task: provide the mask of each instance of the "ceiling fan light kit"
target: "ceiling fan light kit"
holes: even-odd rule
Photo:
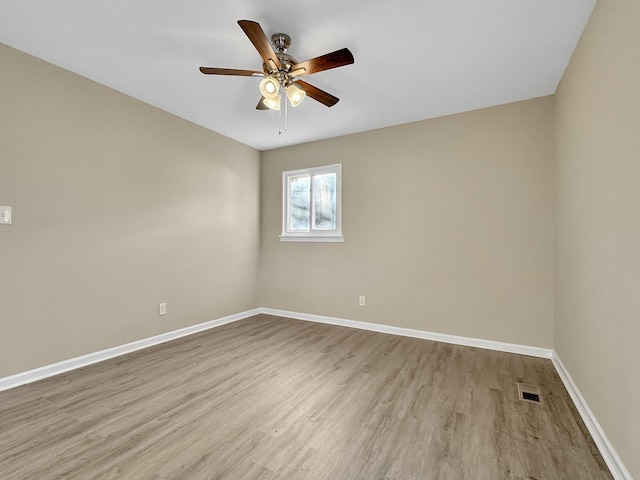
[[[248,20],[239,20],[238,23],[263,59],[263,73],[259,71],[210,67],[200,67],[200,71],[205,74],[241,76],[257,76],[264,77],[261,81],[259,86],[262,97],[255,109],[262,110],[268,109],[280,110],[282,97],[286,95],[285,104],[285,131],[286,129],[286,112],[287,98],[292,107],[298,106],[303,100],[307,96],[329,107],[335,105],[340,99],[308,83],[298,79],[298,77],[355,63],[350,51],[345,48],[300,63],[286,52],[292,42],[288,34],[280,33],[273,34],[270,42],[259,23]]]

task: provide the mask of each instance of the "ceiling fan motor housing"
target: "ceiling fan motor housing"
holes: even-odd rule
[[[281,64],[279,72],[274,72],[267,63],[263,63],[263,69],[266,74],[271,74],[276,77],[280,77],[281,83],[283,83],[288,79],[285,79],[286,75],[279,75],[282,73],[286,73],[290,71],[292,66],[298,64],[298,61],[293,57],[285,52],[291,46],[291,39],[289,35],[282,33],[277,33],[272,35],[271,39],[275,48],[275,52]]]

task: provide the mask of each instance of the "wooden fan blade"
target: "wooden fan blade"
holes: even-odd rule
[[[265,98],[264,96],[262,97],[261,97],[256,107],[257,110],[269,110],[269,109],[263,102]]]
[[[336,104],[340,99],[308,83],[301,80],[294,82],[303,89],[309,97],[327,106],[327,107],[331,107]]]
[[[238,23],[254,46],[270,70],[281,68],[281,63],[274,51],[268,38],[261,27],[260,24],[254,21],[246,20],[239,20]]]
[[[306,75],[347,65],[354,63],[354,57],[347,47],[294,65],[293,65],[290,71],[302,70],[295,75]]]
[[[200,67],[200,71],[204,74],[226,75],[241,76],[250,76],[263,77],[265,73],[261,72],[252,70],[232,69],[223,68],[207,67]]]

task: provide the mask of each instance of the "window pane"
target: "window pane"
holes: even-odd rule
[[[329,174],[316,175],[313,177],[314,187],[314,229],[336,229],[336,173],[327,173]]]
[[[310,225],[310,176],[305,176],[290,178],[289,189],[289,231],[309,231]]]

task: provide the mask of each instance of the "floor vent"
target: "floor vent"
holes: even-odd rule
[[[538,404],[542,403],[539,387],[529,384],[517,383],[518,393],[518,397],[520,400]]]

